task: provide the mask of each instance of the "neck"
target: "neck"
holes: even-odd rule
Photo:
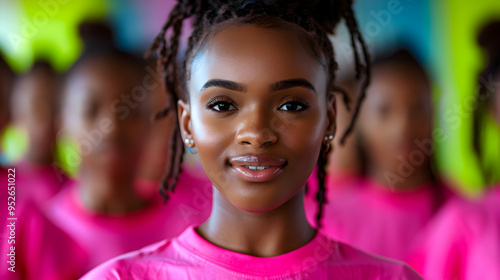
[[[81,200],[88,208],[101,213],[124,213],[136,211],[145,207],[148,203],[140,199],[136,194],[134,188],[134,178],[133,174],[122,174],[125,176],[111,176],[104,171],[100,170],[88,170],[91,168],[81,168],[80,178],[80,188],[79,192]]]
[[[299,248],[305,245],[312,240],[316,232],[309,224],[305,216],[303,201],[304,193],[304,188],[300,191],[292,198],[277,208],[268,212],[262,213],[250,213],[237,208],[222,196],[214,186],[213,191],[213,202],[212,213],[207,221],[197,228],[198,233],[204,238],[210,242],[220,247],[233,251],[249,255],[264,257],[270,257],[284,254]]]
[[[369,171],[369,176],[384,185],[389,186],[398,190],[410,190],[418,188],[428,183],[432,182],[433,178],[430,167],[427,163],[414,168],[413,172],[405,172],[405,174],[401,174],[398,170],[387,172],[387,170],[382,167],[377,166],[373,166]]]

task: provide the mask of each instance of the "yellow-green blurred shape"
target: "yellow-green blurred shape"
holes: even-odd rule
[[[461,190],[465,195],[476,196],[482,192],[485,182],[480,170],[478,161],[473,149],[473,133],[472,124],[474,108],[473,103],[477,88],[477,77],[484,64],[480,49],[476,41],[478,29],[489,19],[500,18],[500,2],[496,0],[485,0],[472,2],[466,1],[444,0],[446,1],[434,1],[433,18],[435,22],[434,26],[439,29],[439,34],[434,39],[437,52],[441,57],[437,60],[440,65],[436,65],[439,70],[440,83],[443,87],[444,97],[444,105],[440,113],[440,126],[447,131],[447,141],[439,146],[438,159],[445,173],[461,185]],[[453,128],[454,118],[459,118],[459,127]],[[488,145],[500,145],[492,139],[488,141]]]
[[[109,9],[107,1],[97,0],[87,0],[83,1],[73,0],[30,0],[16,1],[0,0],[0,32],[5,35],[0,37],[0,46],[5,52],[14,69],[18,71],[28,70],[35,58],[42,57],[52,62],[56,70],[63,70],[70,66],[80,53],[81,45],[77,31],[78,24],[85,19],[99,19],[104,17]]]
[[[12,126],[7,126],[2,134],[0,138],[1,142],[1,148],[3,155],[3,160],[6,161],[1,164],[11,165],[20,161],[28,147],[28,138],[26,133],[20,129],[16,127]]]
[[[67,174],[71,177],[76,177],[78,173],[78,168],[82,159],[79,155],[77,145],[74,141],[68,138],[63,138],[58,140],[56,150],[56,156],[57,160],[56,165],[59,169],[61,169]]]
[[[486,182],[488,185],[500,182],[500,128],[498,124],[494,119],[491,113],[488,112],[483,120],[484,126],[482,133],[481,140],[482,140],[480,144],[482,148],[482,158],[481,162],[487,172],[488,178],[486,178]]]

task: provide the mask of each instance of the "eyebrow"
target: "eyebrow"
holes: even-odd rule
[[[246,86],[240,83],[235,82],[233,81],[217,79],[213,79],[208,81],[204,84],[200,90],[200,92],[202,92],[212,87],[218,87],[227,89],[235,91],[246,92]]]
[[[297,78],[295,79],[291,79],[279,81],[272,84],[269,86],[271,92],[283,90],[296,87],[302,87],[310,90],[316,94],[316,91],[312,83],[305,79],[301,78]],[[227,89],[235,91],[246,92],[248,88],[244,84],[232,81],[219,79],[211,79],[204,84],[200,90],[202,92],[212,87],[218,87]]]
[[[315,93],[317,92],[312,84],[312,83],[305,79],[301,78],[296,78],[298,79],[293,79],[285,80],[274,83],[270,86],[270,90],[272,91],[276,91],[283,90],[296,87],[303,87],[310,90]]]

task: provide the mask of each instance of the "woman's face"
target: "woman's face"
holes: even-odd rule
[[[15,88],[14,93],[13,114],[14,120],[18,125],[26,130],[29,139],[30,145],[36,147],[33,151],[38,151],[40,157],[50,151],[55,138],[55,132],[54,125],[57,109],[54,101],[57,93],[57,86],[55,74],[50,73],[39,70],[29,74],[21,79]]]
[[[387,64],[373,71],[372,81],[367,93],[367,98],[360,117],[359,127],[366,150],[372,164],[391,172],[396,172],[403,159],[410,163],[410,154],[419,149],[415,141],[430,140],[432,127],[432,103],[430,89],[428,81],[421,73],[405,67],[400,69]]]
[[[326,94],[328,76],[322,65],[305,49],[297,36],[281,28],[263,28],[255,26],[238,26],[228,28],[216,34],[206,47],[193,62],[188,88],[190,97],[189,104],[179,101],[179,117],[183,139],[193,139],[203,168],[213,184],[226,199],[239,209],[250,212],[265,212],[276,208],[294,196],[303,186],[317,162],[323,137],[332,134],[335,121],[334,97]]]
[[[134,171],[148,127],[148,98],[133,98],[141,95],[133,93],[141,84],[142,78],[138,70],[133,68],[131,64],[115,59],[104,59],[93,59],[80,66],[72,76],[67,87],[67,99],[65,103],[65,126],[77,140],[80,154],[83,162],[116,175]]]
[[[139,176],[152,181],[161,181],[166,169],[170,152],[170,144],[171,136],[176,126],[175,127],[176,118],[174,110],[170,110],[166,117],[159,119],[154,119],[157,113],[165,108],[167,100],[167,96],[161,86],[157,84],[156,88],[152,90],[150,98],[152,99],[153,106],[149,119],[154,120],[152,123],[151,130],[145,142],[143,155],[141,159],[140,169],[141,169]]]

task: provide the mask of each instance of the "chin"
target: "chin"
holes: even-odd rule
[[[233,200],[229,200],[232,205],[241,210],[250,213],[264,213],[269,212],[278,208],[284,204],[288,200],[282,201],[277,200],[279,199],[264,199],[260,196],[261,197],[240,197]]]

